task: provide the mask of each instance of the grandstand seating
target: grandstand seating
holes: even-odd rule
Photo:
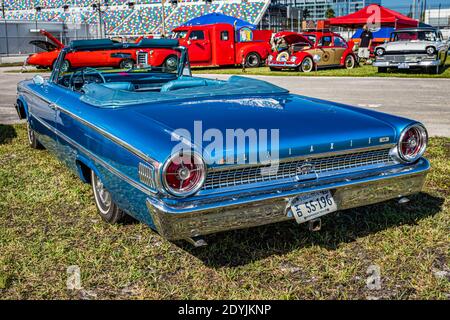
[[[105,30],[108,35],[141,35],[151,33],[161,33],[163,24],[163,7],[162,0],[41,0],[4,0],[5,8],[5,17],[7,20],[56,21],[71,23],[79,23],[96,24],[98,20],[98,14],[92,7],[93,3],[108,3],[108,6],[102,6],[102,17],[105,24]],[[213,0],[212,3],[207,3],[203,0],[179,0],[177,5],[172,5],[169,0],[166,0],[164,7],[165,19],[164,23],[166,32],[178,26],[191,19],[204,14],[215,12],[220,12],[246,20],[254,24],[258,23],[270,0]],[[134,9],[128,6],[128,2],[134,2]],[[34,9],[38,6],[42,9],[38,12]],[[64,10],[64,5],[68,5],[68,9]]]

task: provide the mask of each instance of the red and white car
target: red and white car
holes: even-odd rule
[[[352,45],[350,45],[339,35],[335,33],[327,31],[316,31],[299,33],[283,31],[276,34],[274,38],[274,42],[277,47],[268,58],[268,64],[271,70],[291,69],[304,72],[310,72],[316,68],[337,67],[344,67],[348,69],[356,67],[357,59],[352,49]]]

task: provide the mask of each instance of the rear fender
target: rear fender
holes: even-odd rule
[[[15,106],[17,112],[19,117],[19,119],[28,119],[28,106],[23,96],[19,96],[17,99]]]
[[[90,173],[91,169],[100,179],[100,180],[104,180],[101,174],[97,168],[95,164],[91,159],[87,157],[82,154],[78,154],[76,158],[76,165],[79,177],[85,183],[90,183],[91,175],[90,177],[91,171]]]

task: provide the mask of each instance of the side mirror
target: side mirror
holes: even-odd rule
[[[45,79],[40,75],[35,75],[33,78],[33,83],[40,86],[44,85],[45,81]]]
[[[188,76],[191,77],[192,75],[191,70],[189,66],[184,66],[182,71],[182,75],[184,76]]]

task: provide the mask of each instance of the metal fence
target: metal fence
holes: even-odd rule
[[[0,55],[6,56],[27,54],[34,53],[39,49],[29,43],[31,40],[46,39],[39,32],[39,30],[44,29],[51,33],[63,43],[67,45],[71,40],[82,39],[98,38],[96,26],[85,24],[78,24],[76,25],[59,22],[23,21],[0,20]]]

